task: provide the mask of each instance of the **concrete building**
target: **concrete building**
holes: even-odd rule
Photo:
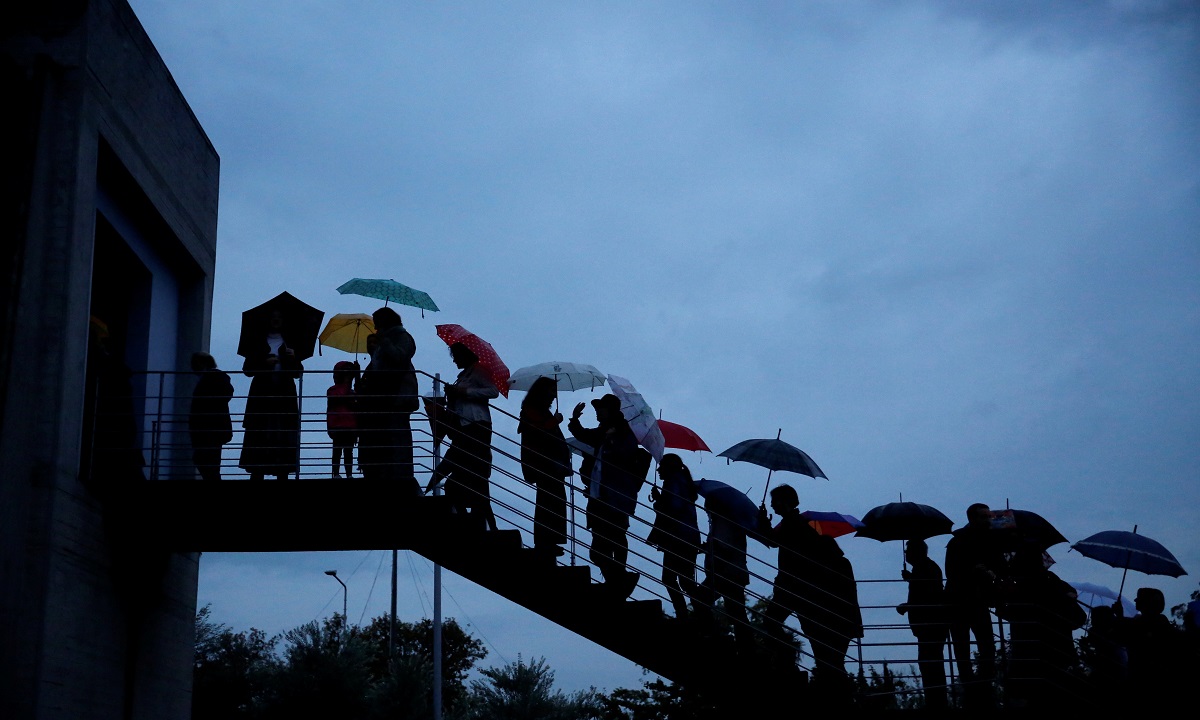
[[[6,8],[0,34],[0,77],[7,121],[2,135],[4,191],[1,195],[4,242],[0,242],[0,665],[0,717],[10,720],[29,718],[185,718],[189,716],[198,554],[167,553],[124,531],[124,512],[137,512],[136,496],[122,491],[143,481],[138,462],[152,420],[143,400],[114,415],[104,398],[110,378],[127,383],[134,397],[145,396],[146,370],[186,370],[189,353],[208,346],[216,244],[219,158],[130,7],[124,0],[24,0]],[[120,438],[122,453],[97,452],[91,440]],[[178,391],[191,389],[185,373]]]

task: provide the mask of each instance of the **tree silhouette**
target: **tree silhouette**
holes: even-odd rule
[[[587,720],[601,717],[602,696],[593,690],[568,695],[554,689],[554,674],[542,657],[525,664],[519,655],[517,662],[482,670],[485,679],[472,682],[473,706],[472,717],[482,720]]]

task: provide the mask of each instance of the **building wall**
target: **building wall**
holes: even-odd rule
[[[150,272],[149,342],[129,342],[126,363],[135,370],[184,370],[190,352],[207,348],[215,260],[219,157],[125,0],[57,1],[16,3],[0,32],[0,76],[15,124],[2,140],[6,198],[2,205],[4,237],[0,372],[0,718],[188,718],[198,556],[162,552],[151,538],[132,537],[122,529],[119,492],[138,482],[134,474],[99,468],[89,480],[80,474],[90,428],[86,421],[89,324],[95,286],[102,301],[105,284],[95,282],[98,212]]]

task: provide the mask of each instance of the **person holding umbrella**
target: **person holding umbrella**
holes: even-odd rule
[[[522,403],[517,432],[521,435],[521,459],[523,480],[536,488],[534,548],[552,557],[562,555],[567,536],[566,479],[573,473],[570,451],[560,426],[563,420],[562,414],[551,410],[557,396],[558,387],[554,378],[543,376],[532,382]]]
[[[687,597],[694,596],[697,586],[695,579],[696,559],[699,553],[700,537],[696,510],[697,490],[690,471],[677,454],[669,453],[664,455],[657,470],[664,484],[661,489],[652,488],[651,495],[656,513],[656,518],[647,539],[648,543],[663,551],[662,579],[678,620],[688,616]]]
[[[944,652],[949,633],[949,623],[942,579],[942,570],[928,554],[928,545],[923,539],[912,539],[905,544],[905,560],[912,565],[912,570],[902,570],[901,575],[908,585],[907,601],[897,606],[896,610],[901,615],[907,614],[910,628],[918,643],[918,666],[920,671],[926,708],[931,711],[945,710],[947,697]]]
[[[638,575],[627,571],[628,543],[627,532],[630,517],[635,511],[638,492],[649,468],[650,454],[640,449],[632,428],[621,412],[621,400],[611,393],[592,401],[598,423],[596,428],[585,428],[579,421],[586,404],[580,403],[575,406],[568,427],[575,438],[593,448],[592,459],[586,459],[580,471],[588,486],[587,525],[593,536],[589,556],[602,573],[605,585],[622,600],[631,594],[637,582]]]
[[[789,615],[795,613],[810,644],[815,666],[815,680],[834,692],[845,686],[845,657],[852,637],[862,637],[862,624],[853,572],[834,539],[821,535],[800,515],[798,495],[790,485],[778,485],[770,491],[771,509],[781,517],[779,523],[773,528],[765,507],[760,507],[757,538],[767,546],[779,548],[778,570],[771,602],[765,615],[770,633],[781,641],[788,642],[783,624]]]
[[[1164,614],[1166,606],[1164,593],[1157,588],[1143,587],[1138,589],[1134,600],[1138,615],[1125,619],[1120,603],[1113,604],[1113,609],[1117,616],[1115,637],[1128,653],[1128,700],[1132,707],[1142,707],[1145,701],[1162,702],[1164,707],[1173,706],[1170,698],[1179,691],[1178,682],[1185,671],[1181,671],[1182,637],[1179,631]]]
[[[401,317],[391,308],[381,307],[371,315],[376,331],[371,361],[360,379],[357,393],[360,429],[360,462],[364,476],[368,480],[392,480],[409,485],[414,497],[420,493],[413,469],[413,441],[410,420],[411,413],[419,407],[417,378],[412,360],[416,350],[415,341],[403,326]]]
[[[446,494],[458,512],[469,516],[475,529],[497,530],[496,520],[490,504],[490,477],[492,466],[492,426],[489,401],[499,396],[499,391],[479,362],[479,357],[463,343],[457,342],[449,347],[452,359],[460,371],[454,383],[446,385],[447,411],[449,417],[445,422],[451,445],[442,461],[437,466],[426,488],[428,493],[443,479],[447,479]]]
[[[266,330],[258,340],[248,340],[243,332],[243,346],[238,350],[246,352],[242,372],[251,379],[243,418],[244,438],[238,465],[249,472],[251,481],[263,480],[265,475],[273,475],[282,480],[299,469],[299,448],[300,418],[296,382],[303,371],[302,363],[284,335],[284,319],[282,309],[273,309],[268,312]]]

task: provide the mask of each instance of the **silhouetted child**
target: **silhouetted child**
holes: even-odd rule
[[[335,365],[333,375],[334,384],[327,389],[327,432],[332,442],[332,476],[340,479],[339,462],[343,457],[347,478],[352,478],[353,456],[353,448],[357,438],[357,425],[355,411],[355,392],[353,388],[353,381],[357,371],[353,362],[341,361]]]

